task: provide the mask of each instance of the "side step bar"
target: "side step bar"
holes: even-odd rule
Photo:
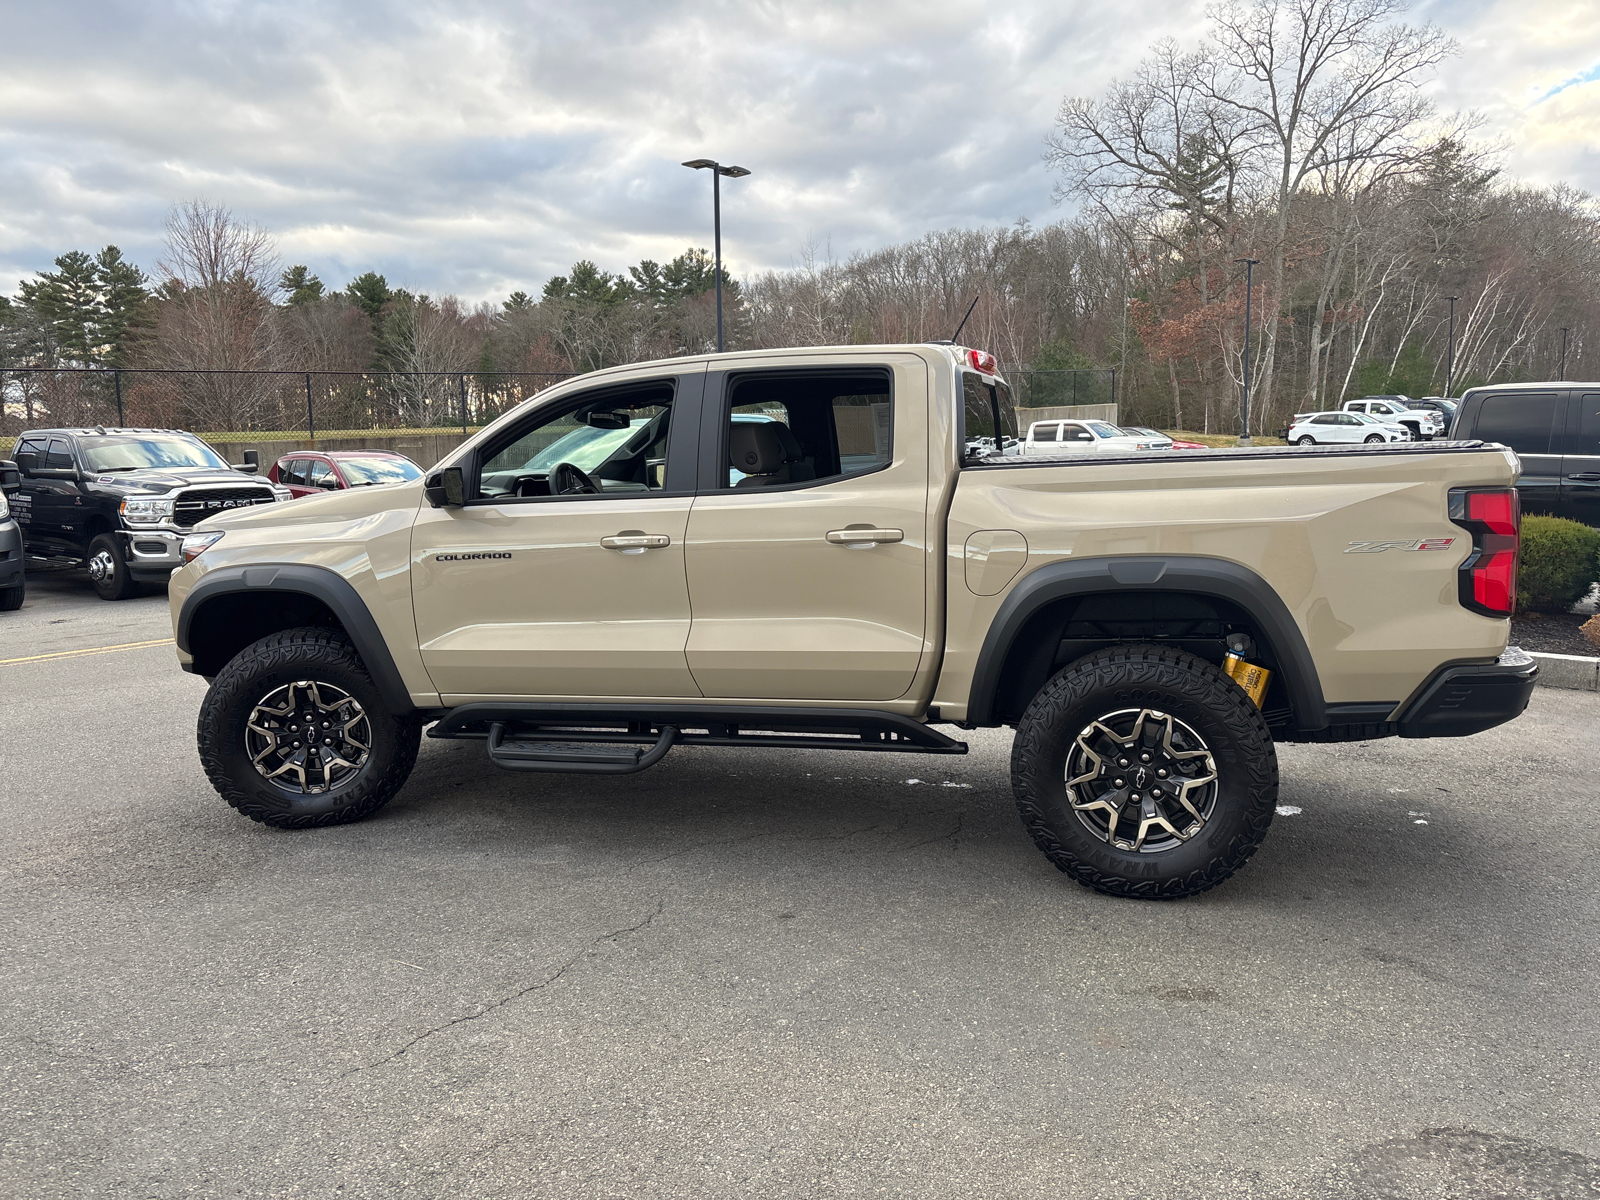
[[[463,705],[451,710],[428,731],[430,737],[445,739],[486,739],[489,755],[496,764],[515,770],[609,774],[633,773],[658,763],[674,745],[856,750],[932,754],[965,754],[968,746],[903,715],[866,710],[642,704],[618,708],[579,703],[487,702]]]
[[[663,759],[677,739],[678,731],[673,725],[664,726],[655,745],[647,750],[626,749],[604,752],[581,749],[582,742],[551,743],[542,739],[524,740],[513,734],[513,740],[506,740],[506,723],[494,722],[490,728],[487,744],[488,755],[495,764],[507,769],[537,772],[604,774],[627,774],[645,770]]]

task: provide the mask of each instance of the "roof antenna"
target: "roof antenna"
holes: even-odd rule
[[[961,332],[971,315],[981,295],[981,292],[974,296],[972,303],[953,334],[950,339],[951,343],[955,343]]]

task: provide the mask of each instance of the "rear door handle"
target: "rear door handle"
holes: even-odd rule
[[[626,552],[641,552],[647,549],[668,547],[671,543],[669,535],[657,535],[638,533],[628,531],[611,536],[601,537],[600,542],[601,547]]]
[[[903,531],[898,529],[870,528],[848,528],[826,532],[825,536],[829,543],[846,545],[852,547],[867,547],[881,543],[894,543],[902,541],[904,537]]]
[[[1566,476],[1569,480],[1585,482],[1600,482],[1600,473],[1577,473]]]

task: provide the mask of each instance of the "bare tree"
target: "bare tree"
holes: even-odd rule
[[[273,303],[278,291],[278,262],[271,236],[257,226],[239,220],[223,206],[195,199],[170,210],[166,223],[165,252],[157,267],[163,279],[157,294],[156,336],[149,352],[148,364],[178,370],[257,372],[277,366],[277,328]],[[274,406],[275,380],[261,375],[181,376],[176,384],[178,420],[197,428],[250,429]]]

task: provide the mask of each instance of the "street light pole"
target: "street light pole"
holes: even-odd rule
[[[687,160],[682,165],[694,169],[710,169],[713,173],[715,268],[717,352],[722,352],[724,348],[724,338],[721,240],[720,227],[720,178],[724,176],[735,178],[751,175],[749,170],[740,166],[725,166],[708,159]]]
[[[1451,399],[1453,391],[1453,370],[1454,327],[1455,323],[1454,312],[1456,303],[1459,298],[1455,296],[1446,297],[1450,304],[1449,325],[1449,333],[1447,347],[1447,381],[1445,399]]]
[[[1562,335],[1562,339],[1558,380],[1564,381],[1565,375],[1567,353],[1568,335],[1570,331],[1570,327],[1562,327],[1560,331]]]
[[[1258,264],[1260,260],[1244,258],[1233,261],[1245,264],[1247,268],[1247,279],[1243,376],[1242,429],[1238,444],[1242,446],[1252,446],[1250,427],[1251,376],[1250,363],[1251,303],[1253,276],[1253,266]]]

